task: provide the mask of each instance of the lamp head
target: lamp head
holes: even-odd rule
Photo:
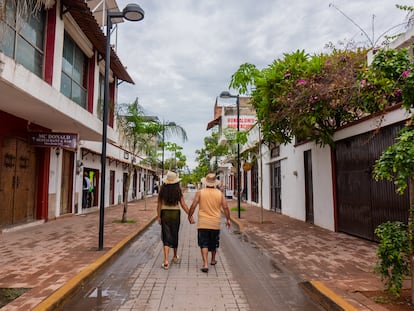
[[[222,91],[219,96],[221,98],[235,98],[239,97],[237,95],[233,95],[228,91]]]
[[[129,4],[123,9],[122,13],[124,18],[129,21],[139,21],[143,19],[145,14],[144,10],[137,4]]]

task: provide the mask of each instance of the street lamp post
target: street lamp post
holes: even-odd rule
[[[239,137],[237,137],[237,202],[238,218],[241,218],[241,192],[240,188],[241,184],[240,168],[240,146]],[[240,131],[240,106],[239,95],[233,95],[228,92],[228,91],[224,91],[220,93],[220,98],[236,98],[237,118],[237,133],[241,132]]]
[[[106,150],[107,132],[108,118],[109,84],[110,56],[111,52],[110,45],[110,38],[112,26],[112,18],[121,18],[130,21],[141,21],[144,17],[144,11],[138,4],[128,4],[122,12],[112,12],[107,9],[106,34],[105,68],[104,85],[104,92],[103,115],[102,143],[101,162],[101,182],[100,203],[99,226],[99,244],[98,249],[103,250],[104,215],[105,200],[106,164]]]

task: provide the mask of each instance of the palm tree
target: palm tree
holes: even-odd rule
[[[118,115],[118,127],[122,135],[121,140],[125,143],[128,150],[135,154],[145,154],[149,159],[153,159],[156,152],[156,144],[158,139],[162,138],[162,143],[158,144],[162,147],[162,178],[164,173],[164,160],[165,138],[174,135],[179,135],[185,142],[187,139],[187,135],[185,129],[173,122],[160,122],[158,117],[150,116],[145,115],[142,106],[139,105],[137,97],[132,104],[121,105],[117,115]],[[131,162],[128,168],[128,174],[126,182],[125,191],[128,191],[130,183],[131,174],[134,168],[134,164]],[[122,222],[126,222],[127,212],[127,199],[126,199],[124,203]],[[124,193],[124,197],[127,198],[126,193]]]
[[[174,122],[168,121],[167,122],[163,121],[162,123],[159,123],[160,127],[160,131],[161,141],[160,145],[162,149],[162,164],[161,162],[162,170],[162,179],[164,175],[164,161],[166,142],[165,144],[165,139],[170,136],[175,135],[179,136],[183,141],[184,142],[188,140],[186,132],[183,127],[182,127]]]
[[[143,109],[138,102],[138,97],[132,104],[126,105],[121,105],[118,114],[118,127],[122,136],[121,139],[125,144],[127,149],[132,153],[137,154],[143,154],[151,158],[155,153],[155,142],[160,130],[160,128],[157,122],[158,118],[154,117],[149,117],[145,115]],[[127,220],[127,212],[128,204],[127,193],[130,185],[131,175],[135,167],[131,158],[131,163],[129,163],[124,195],[125,199],[122,220],[124,224]]]

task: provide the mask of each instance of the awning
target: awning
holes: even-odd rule
[[[99,26],[99,25],[86,2],[82,0],[62,0],[62,6],[63,4],[62,13],[69,12],[95,48],[102,56],[105,56],[106,48],[106,37]],[[116,53],[111,46],[110,67],[116,77],[119,79],[129,83],[134,84],[132,79],[119,59]]]
[[[220,124],[221,120],[222,111],[222,107],[220,106],[218,106],[217,99],[216,100],[214,108],[214,119],[208,123],[207,127],[207,131],[208,130],[215,126]]]
[[[219,116],[219,117],[209,122],[207,126],[207,130],[211,129],[212,128],[217,125],[219,125],[221,120],[221,116]]]

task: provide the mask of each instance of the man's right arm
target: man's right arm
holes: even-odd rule
[[[222,208],[226,218],[226,226],[229,228],[231,224],[230,212],[228,206],[227,201],[223,193],[222,196]]]
[[[193,214],[197,205],[198,205],[200,198],[200,192],[197,192],[194,198],[189,211],[188,214],[189,219]]]

